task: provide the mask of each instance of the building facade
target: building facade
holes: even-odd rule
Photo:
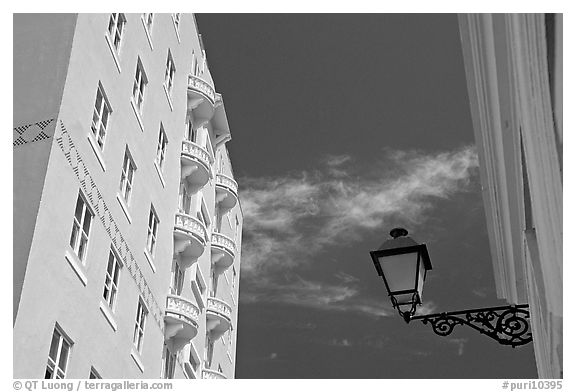
[[[529,303],[530,317],[537,368],[540,378],[562,378],[563,321],[562,304],[562,232],[562,188],[562,148],[563,144],[562,119],[562,14],[467,14],[459,16],[460,31],[474,128],[479,157],[483,196],[498,296],[513,304]]]
[[[14,196],[14,298],[13,302],[14,378],[234,378],[242,222],[242,212],[226,144],[231,138],[222,96],[216,92],[193,14],[113,14],[15,14],[14,19],[14,126],[13,130]]]

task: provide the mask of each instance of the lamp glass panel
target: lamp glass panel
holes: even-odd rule
[[[411,313],[412,309],[412,304],[410,303],[411,304],[398,305],[398,310],[403,313],[407,313],[405,312]]]
[[[405,294],[398,294],[394,295],[394,297],[396,300],[399,306],[407,304],[411,304],[413,300],[413,297],[414,293],[407,293]]]
[[[391,292],[406,290],[412,290],[416,289],[415,284],[417,269],[418,253],[416,252],[409,253],[390,256],[379,257],[378,260],[381,266],[386,281]]]
[[[425,267],[423,261],[422,263],[422,258],[420,258],[420,263],[418,271],[418,281],[417,288],[420,298],[422,298],[422,294],[424,281],[425,277]]]

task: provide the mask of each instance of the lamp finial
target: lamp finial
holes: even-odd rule
[[[390,231],[390,235],[395,239],[401,237],[406,236],[408,235],[408,231],[405,229],[400,227],[396,227],[398,228],[395,228]]]

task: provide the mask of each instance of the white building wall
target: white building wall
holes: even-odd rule
[[[562,165],[562,121],[553,120],[562,114],[562,99],[556,92],[561,91],[561,69],[562,49],[558,44],[562,23],[561,15],[554,16],[556,23],[547,37],[544,14],[468,14],[459,16],[461,35],[475,135],[481,166],[481,178],[498,295],[512,303],[529,303],[538,375],[543,378],[562,378]],[[555,69],[548,70],[549,52],[554,57]],[[554,46],[554,51],[547,52],[547,45]]]
[[[188,103],[188,77],[192,71],[193,53],[202,64],[202,50],[193,14],[183,14],[177,31],[171,14],[156,14],[151,34],[147,35],[141,14],[126,14],[127,21],[118,57],[114,56],[106,38],[109,14],[79,14],[69,38],[72,47],[68,58],[61,103],[53,119],[55,129],[53,139],[47,140],[49,153],[46,174],[36,179],[46,185],[33,188],[42,191],[29,256],[13,260],[23,273],[15,276],[15,286],[22,285],[22,295],[15,314],[14,337],[14,376],[18,378],[43,378],[53,330],[57,322],[73,343],[66,377],[87,378],[92,366],[105,378],[159,378],[162,374],[165,335],[164,312],[169,291],[174,250],[174,227],[179,198],[182,144],[190,111]],[[199,305],[198,332],[192,342],[202,362],[206,333],[206,294],[198,302],[192,289],[196,269],[200,269],[208,286],[212,268],[210,241],[213,222],[208,228],[208,241],[202,255],[186,270],[181,296]],[[94,214],[85,265],[75,269],[68,260],[73,252],[69,245],[75,205],[80,189]],[[91,139],[90,127],[97,87],[100,81],[113,110],[103,151],[98,155]],[[116,307],[112,315],[106,317],[101,305],[106,266],[112,243],[124,263],[121,272]],[[136,166],[132,195],[128,209],[122,207],[118,195],[122,164],[127,145]],[[139,122],[130,101],[138,57],[142,63],[148,80],[142,114]],[[133,336],[137,304],[141,296],[149,309],[142,353],[134,355]],[[148,220],[151,203],[160,221],[155,254],[151,259],[145,255]],[[215,198],[216,184],[214,177],[192,198],[196,210],[202,197],[210,217],[218,207]],[[154,164],[161,122],[166,133],[168,142],[164,166],[160,174]],[[169,99],[163,86],[168,48],[176,65],[174,86]],[[184,378],[190,350],[189,343],[178,354],[175,378]],[[234,366],[220,350],[215,357],[217,362],[222,362],[224,376],[234,377]],[[24,167],[26,161],[35,159],[29,149],[14,150]],[[222,298],[232,305],[234,327],[236,322],[238,286],[236,282],[235,298]],[[213,85],[209,72],[206,67],[202,79]],[[15,86],[15,90],[27,88],[24,77]],[[30,213],[21,207],[15,210],[15,220],[22,214]],[[239,218],[241,231],[242,216],[237,202],[234,212]],[[229,284],[221,284],[222,293],[230,293]],[[239,272],[240,254],[238,250],[234,263]],[[22,22],[35,23],[35,18],[24,18]],[[34,52],[30,51],[29,60],[34,62]],[[193,377],[203,377],[199,369]],[[204,135],[215,140],[215,134]],[[35,17],[43,21],[43,14]]]

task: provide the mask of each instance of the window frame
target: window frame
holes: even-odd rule
[[[155,161],[159,168],[162,172],[165,161],[168,142],[167,136],[162,122],[161,121],[160,126],[157,149]]]
[[[137,167],[131,154],[127,146],[125,152],[121,170],[121,176],[120,180],[119,191],[123,201],[125,202],[126,206],[130,206],[131,202],[131,197],[133,193],[134,187],[134,180]]]
[[[151,206],[148,223],[147,232],[147,236],[146,249],[152,258],[153,257],[156,249],[158,229],[160,221],[156,212],[152,204]]]
[[[133,338],[133,342],[134,346],[139,354],[141,354],[142,350],[145,332],[145,326],[148,313],[148,310],[141,297],[139,297],[138,304],[136,314],[136,320],[134,330]]]
[[[122,40],[127,22],[126,17],[124,13],[111,13],[109,19],[107,31],[107,34],[110,40],[112,46],[115,52],[115,54],[119,56],[122,43]],[[118,26],[121,28],[118,31]],[[118,42],[115,40],[118,39]]]
[[[102,378],[98,371],[92,366],[90,371],[89,378],[90,379],[102,379]]]
[[[176,68],[174,60],[170,49],[168,49],[168,53],[166,62],[166,66],[164,84],[167,90],[168,95],[171,95],[174,85],[174,80],[176,72]]]
[[[100,151],[104,151],[105,144],[111,117],[113,111],[105,92],[102,83],[99,81],[94,105],[92,119],[90,128],[91,132]],[[100,105],[98,105],[99,99],[100,97]],[[105,126],[104,123],[103,118],[105,118]],[[97,119],[95,123],[95,118]]]
[[[110,249],[106,270],[103,294],[103,298],[111,311],[113,312],[115,311],[118,295],[119,285],[121,273],[122,267],[123,269],[123,264],[114,248],[112,246]],[[112,275],[110,272],[110,264],[112,261]]]
[[[132,90],[132,99],[137,112],[140,115],[142,115],[143,111],[145,97],[147,88],[148,80],[141,58],[138,56],[136,68]]]
[[[172,13],[173,23],[174,21],[174,26],[176,27],[176,31],[179,32],[180,25],[181,21],[181,13]]]
[[[45,372],[44,379],[65,379],[73,343],[60,327],[56,324],[53,331]],[[62,349],[65,343],[67,347],[65,362],[62,370],[61,366],[61,361]],[[57,336],[56,358],[51,358],[51,355],[55,336]],[[52,372],[51,377],[47,378],[46,375],[49,370]],[[61,377],[57,377],[61,371]]]
[[[76,255],[83,265],[85,264],[86,256],[89,243],[90,233],[93,221],[94,221],[94,214],[81,191],[79,191],[76,205],[75,205],[73,217],[73,225],[69,243],[75,255]],[[78,221],[77,214],[80,201],[82,202],[80,222]],[[88,213],[90,215],[90,219],[87,230],[85,230],[86,217]],[[82,248],[82,239],[86,239]]]
[[[151,35],[154,21],[154,13],[142,13],[142,17],[144,20],[144,25],[149,35]]]
[[[185,270],[182,269],[176,259],[173,259],[173,264],[171,273],[170,290],[170,294],[180,296],[182,292],[184,286],[185,276]]]

